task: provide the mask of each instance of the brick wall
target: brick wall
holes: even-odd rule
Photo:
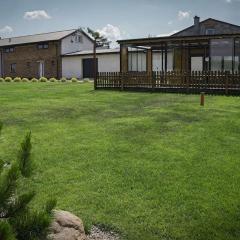
[[[3,48],[1,49],[2,53],[3,71],[3,76],[18,77],[16,76],[23,77],[32,78],[34,77],[39,78],[39,61],[44,61],[44,76],[48,78],[52,77],[59,78],[61,75],[61,71],[60,42],[56,41],[54,42],[48,42],[49,46],[47,49],[38,49],[38,43],[32,44],[20,45],[14,47],[14,52],[10,53],[6,53]],[[11,64],[16,64],[16,73],[11,72]]]

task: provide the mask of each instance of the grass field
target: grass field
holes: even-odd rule
[[[28,184],[38,193],[34,201],[34,206],[41,206],[48,197],[55,196],[58,201],[58,208],[70,211],[81,217],[88,228],[93,224],[100,223],[119,231],[124,239],[137,240],[159,239],[170,240],[240,240],[240,97],[206,96],[206,107],[199,107],[199,96],[155,93],[138,93],[103,91],[93,91],[92,84],[42,83],[0,83],[0,120],[4,122],[3,134],[0,139],[0,157],[8,162],[15,158],[20,142],[29,128],[33,135],[33,154],[35,165],[35,174]]]

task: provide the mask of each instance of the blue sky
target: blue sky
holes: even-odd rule
[[[108,36],[113,40],[117,38],[131,38],[162,35],[168,34],[187,27],[193,23],[193,16],[196,15],[200,16],[202,20],[210,17],[240,25],[240,0],[167,0],[72,0],[0,0],[1,4],[0,13],[0,36],[4,37],[15,36],[67,29],[82,27],[89,27],[100,31]]]

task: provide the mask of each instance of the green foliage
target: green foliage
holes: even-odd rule
[[[42,211],[30,211],[29,204],[35,196],[35,193],[31,191],[20,193],[19,188],[19,183],[24,184],[25,179],[30,177],[32,172],[31,151],[31,133],[29,132],[22,143],[18,156],[18,161],[10,164],[4,164],[2,160],[0,163],[0,240],[39,240],[46,239],[49,225],[52,218],[52,211],[56,204],[55,200],[48,200],[45,207]],[[2,123],[0,123],[0,133],[2,128]]]
[[[37,78],[33,78],[32,77],[31,82],[38,82],[38,79]]]
[[[42,76],[39,80],[39,82],[47,82],[49,80],[47,78],[43,77]]]
[[[49,81],[52,82],[56,82],[58,80],[54,78],[50,78]]]
[[[59,80],[62,82],[67,82],[67,79],[64,77],[63,77]]]
[[[71,77],[71,82],[76,82],[74,83],[78,82],[78,79],[74,77],[72,79]]]
[[[22,82],[29,82],[29,79],[28,78],[24,78],[23,77]]]
[[[7,220],[0,220],[0,239],[3,240],[16,240],[14,232],[12,228],[12,227]]]
[[[13,82],[21,82],[21,78],[19,77],[15,77],[13,80]]]
[[[4,78],[0,78],[0,82],[5,82]]]
[[[30,176],[32,172],[32,168],[31,153],[31,147],[32,149],[31,140],[31,132],[28,132],[24,140],[21,145],[21,148],[18,154],[19,170],[20,168],[21,174],[25,177],[30,177]]]
[[[105,37],[101,35],[98,31],[95,31],[90,28],[87,28],[88,33],[96,40],[97,47],[104,47],[109,48],[110,46],[111,41],[110,41]]]
[[[12,78],[10,77],[6,77],[5,80],[5,82],[12,82]]]

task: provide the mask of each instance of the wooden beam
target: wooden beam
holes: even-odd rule
[[[123,72],[128,72],[128,47],[126,46],[120,45],[120,71]]]
[[[152,71],[152,51],[153,50],[149,49],[147,51],[147,56],[145,57],[147,57],[146,61],[147,69],[146,69],[148,73],[151,73]]]

